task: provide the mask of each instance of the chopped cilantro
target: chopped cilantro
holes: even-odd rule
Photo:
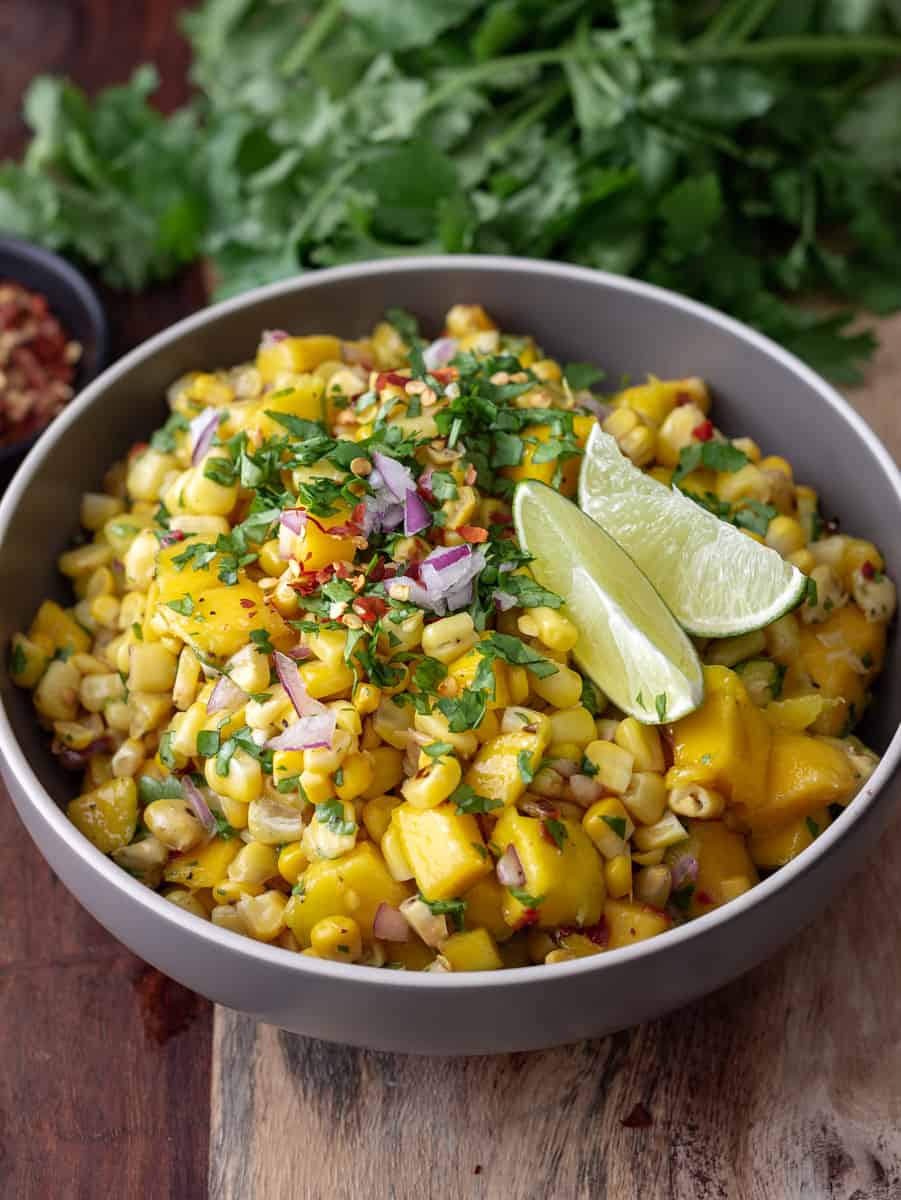
[[[255,646],[258,653],[268,655],[274,653],[274,648],[271,642],[268,631],[264,629],[255,629],[250,631],[249,637],[251,641]]]
[[[11,673],[15,676],[20,676],[26,671],[28,663],[26,654],[21,644],[15,643],[11,651],[10,658],[10,667]]]
[[[227,841],[237,836],[237,831],[234,829],[223,815],[214,812],[213,815],[216,826],[216,835]]]
[[[315,806],[315,812],[316,820],[330,832],[338,836],[344,836],[353,834],[357,827],[355,821],[345,819],[344,806],[340,800],[334,797]]]
[[[604,815],[602,819],[619,839],[625,840],[627,826],[625,818],[614,816]]]
[[[486,697],[478,691],[470,690],[464,692],[462,696],[458,698],[445,697],[438,700],[437,707],[447,719],[449,731],[454,733],[463,732],[477,727],[484,718],[486,711]]]
[[[817,582],[811,577],[807,577],[805,585],[805,589],[802,602],[811,607],[816,607],[818,603],[818,593]]]
[[[168,776],[161,780],[148,776],[141,776],[138,782],[138,794],[141,804],[146,806],[159,799],[170,798],[183,798],[184,794],[181,782],[173,776]]]
[[[449,500],[457,499],[458,495],[457,485],[451,473],[442,471],[434,471],[431,477],[430,488],[436,501],[443,502]]]
[[[516,598],[518,606],[525,608],[538,607],[560,608],[564,602],[559,595],[541,586],[530,575],[505,573],[498,581],[498,588]]]
[[[467,901],[458,899],[452,899],[431,901],[419,892],[419,898],[430,910],[433,915],[445,915],[449,916],[455,929],[460,932],[464,927],[464,919]]]
[[[815,822],[811,816],[807,816],[805,820],[806,826],[812,838],[816,838],[820,831],[820,826]]]
[[[670,902],[680,911],[685,912],[689,909],[693,895],[695,891],[695,885],[692,883],[687,883],[670,894]]]
[[[565,825],[559,820],[551,818],[544,821],[544,827],[555,843],[559,850],[563,850],[564,842],[568,839],[569,835]]]
[[[517,764],[520,776],[527,786],[534,778],[535,773],[532,766],[532,754],[529,750],[525,749],[518,753],[517,758]]]
[[[170,608],[181,615],[190,616],[194,611],[195,606],[193,598],[189,594],[185,594],[182,598],[166,602],[166,606]]]
[[[565,365],[563,369],[563,376],[570,388],[575,391],[588,389],[605,378],[605,372],[593,364],[581,362],[573,362]]]
[[[486,647],[490,647],[497,656],[507,663],[518,666],[525,666],[528,670],[539,678],[544,678],[557,673],[557,665],[525,644],[521,639],[512,635],[493,632],[478,646],[483,655]]]
[[[666,719],[668,699],[666,693],[655,696],[655,707],[659,722],[664,723]]]
[[[454,747],[448,742],[437,741],[422,747],[422,752],[431,758],[436,759],[454,753]]]
[[[391,307],[384,313],[385,321],[393,327],[405,342],[412,345],[419,337],[419,326],[417,318],[406,310],[400,307]]]
[[[143,641],[144,639],[143,630],[141,625],[138,621],[132,624],[132,631],[133,635],[137,641]]]
[[[175,735],[173,731],[168,731],[162,734],[159,744],[159,756],[162,763],[171,770],[176,768],[176,761],[175,754],[172,748],[172,743]]]
[[[206,758],[213,757],[218,753],[220,745],[220,734],[218,730],[201,730],[197,733],[196,742],[197,753]]]
[[[546,897],[542,896],[535,896],[530,894],[521,888],[514,888],[512,887],[508,889],[511,895],[515,899],[524,907],[528,909],[537,909]]]
[[[720,472],[734,473],[751,462],[746,454],[730,443],[712,440],[705,442],[693,442],[681,449],[678,465],[673,475],[672,481],[675,486],[685,477],[701,467]]]
[[[466,784],[460,784],[448,798],[448,802],[455,804],[457,814],[470,813],[468,814],[485,813],[503,806],[502,801],[478,795],[473,788]]]

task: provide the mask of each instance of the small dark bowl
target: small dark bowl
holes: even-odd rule
[[[95,378],[109,361],[109,333],[106,317],[99,297],[83,275],[67,261],[54,253],[22,240],[4,236],[0,240],[0,281],[10,280],[45,296],[52,314],[57,317],[69,337],[82,345],[82,352],[73,383],[76,394]],[[47,427],[43,425],[36,429],[28,427],[21,437],[0,446],[0,492],[6,486],[21,461]]]

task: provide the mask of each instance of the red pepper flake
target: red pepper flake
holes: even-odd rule
[[[695,893],[694,896],[698,903],[704,905],[709,905],[713,904],[713,899],[706,891],[702,890]]]
[[[149,448],[149,442],[137,442],[133,444],[128,452],[128,457],[131,459],[142,453]]]
[[[450,366],[446,366],[428,372],[434,379],[443,384],[452,382],[458,378],[459,373],[456,367]]]
[[[714,433],[714,427],[712,422],[708,419],[701,423],[692,430],[692,436],[696,441],[705,442],[712,440]]]
[[[693,402],[693,399],[690,393],[686,391],[680,391],[676,393],[675,401],[675,405],[680,407]]]
[[[387,385],[392,384],[403,389],[410,381],[409,377],[393,371],[379,373],[376,380],[376,392],[381,392]]]
[[[482,1172],[482,1167],[480,1164],[476,1164],[473,1170],[473,1174],[478,1175]]]
[[[31,291],[12,281],[1,281],[0,286],[0,441],[13,441],[43,428],[72,398],[75,367],[81,356],[81,346],[70,339],[56,318],[49,312],[46,297]]]
[[[245,609],[251,609],[255,608],[255,601],[251,599],[247,598],[241,598],[239,602],[241,607]]]
[[[635,1104],[631,1111],[625,1118],[621,1119],[621,1124],[627,1128],[642,1129],[650,1127],[653,1123],[653,1119],[648,1109],[643,1103],[640,1102]]]
[[[866,561],[860,566],[861,574],[865,579],[870,580],[874,578],[876,571],[874,566],[870,561]]]
[[[602,948],[606,948],[609,944],[610,934],[609,926],[606,917],[602,916],[598,922],[592,926],[583,928],[579,932],[593,943]]]
[[[364,622],[371,623],[384,615],[388,610],[388,603],[379,596],[360,596],[353,601],[352,609]]]
[[[342,580],[348,579],[354,569],[353,564],[343,561],[334,564],[335,577]]]
[[[485,543],[489,537],[487,529],[476,526],[463,525],[458,528],[457,532],[463,537],[466,542],[473,544]]]
[[[534,908],[525,908],[521,914],[516,925],[516,929],[521,929],[537,923],[539,916],[538,910]]]

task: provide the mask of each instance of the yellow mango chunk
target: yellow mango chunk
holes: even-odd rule
[[[533,909],[541,926],[574,925],[581,927],[593,925],[599,920],[605,897],[605,887],[602,861],[588,837],[577,822],[564,819],[559,822],[565,832],[560,849],[543,821],[525,816],[512,808],[507,808],[492,833],[492,842],[503,852],[511,843],[517,852],[526,880],[522,891],[540,902]],[[504,903],[504,918],[514,929],[535,919],[530,916],[530,909],[508,891]]]
[[[88,634],[67,611],[53,601],[44,601],[38,609],[29,631],[29,637],[34,640],[42,635],[52,642],[54,649],[69,650],[74,653],[87,653],[92,640]]]
[[[688,910],[690,916],[700,916],[747,890],[758,881],[757,871],[749,854],[745,839],[741,834],[729,829],[721,820],[694,820],[687,823],[690,835],[689,841],[678,846],[679,853],[692,853],[698,862],[698,873]]]
[[[771,729],[768,721],[750,699],[740,677],[732,670],[719,666],[704,666],[705,700],[699,709],[671,725],[675,768],[702,768],[705,781],[724,794],[731,803],[753,808],[765,803]]]
[[[527,785],[520,769],[520,762],[527,762],[531,772],[536,772],[547,743],[546,727],[542,731],[534,733],[518,732],[498,735],[484,743],[465,774],[465,782],[480,795],[501,801],[505,805],[512,805],[523,795]]]
[[[220,583],[218,575],[219,565],[218,555],[206,566],[195,569],[194,560],[179,568],[175,561],[193,544],[209,544],[211,540],[202,535],[193,535],[160,550],[157,557],[156,577],[157,599],[162,603],[179,599],[187,594],[193,596]]]
[[[134,780],[129,778],[115,778],[70,802],[67,808],[68,817],[76,826],[98,849],[107,854],[127,846],[134,836],[137,823],[137,792]]]
[[[850,603],[833,612],[825,622],[808,624],[800,623],[800,667],[824,696],[841,700],[843,708],[829,732],[837,733],[848,717],[859,717],[864,705],[868,684],[882,668],[886,643],[886,625],[881,622],[869,622],[857,605]]]
[[[487,929],[496,942],[504,942],[513,936],[513,931],[504,919],[503,908],[507,893],[492,872],[469,889],[462,897],[466,902],[466,922],[468,926]]]
[[[291,556],[297,559],[303,571],[308,572],[316,571],[339,561],[352,561],[356,549],[351,535],[330,535],[329,530],[336,526],[346,526],[351,520],[350,510],[342,506],[333,514],[326,516],[309,516],[303,532],[293,538]]]
[[[271,393],[258,402],[255,414],[248,423],[248,427],[258,430],[265,439],[287,435],[291,430],[268,414],[272,413],[283,414],[311,421],[323,420],[323,400],[324,384],[322,379],[314,375],[304,375],[291,385]]]
[[[773,869],[783,866],[811,845],[817,835],[831,823],[831,817],[828,809],[824,808],[806,817],[797,819],[782,827],[767,833],[759,833],[751,836],[748,846],[751,858],[758,867]]]
[[[341,359],[341,343],[338,338],[328,335],[313,335],[309,336],[290,336],[277,341],[269,341],[259,346],[255,365],[265,383],[271,383],[282,372],[308,373],[327,359]]]
[[[362,843],[340,858],[332,860],[322,859],[312,864],[303,872],[298,886],[302,889],[291,896],[284,914],[286,924],[304,948],[311,946],[311,930],[321,920],[330,916],[350,916],[355,920],[364,939],[372,940],[372,925],[377,908],[383,902],[397,908],[410,894],[409,886],[395,881],[390,875],[378,850],[370,843]],[[397,947],[391,947],[392,956]]]
[[[795,818],[802,818],[834,803],[845,804],[854,796],[857,786],[857,778],[847,755],[840,749],[819,738],[803,734],[776,731],[773,736],[767,786],[768,796],[764,804],[742,814],[753,832],[767,832],[785,825]]]
[[[603,914],[609,930],[608,949],[617,949],[657,935],[667,930],[671,926],[670,918],[661,910],[626,899],[616,900],[608,899],[603,907]]]
[[[220,837],[216,837],[199,849],[194,849],[172,857],[164,870],[164,878],[169,882],[181,884],[191,889],[211,888],[222,882],[226,877],[228,867],[237,856],[244,844],[239,838],[233,837],[227,840]]]
[[[410,971],[423,971],[435,958],[435,951],[417,939],[412,938],[406,943],[397,942],[384,944],[387,956],[387,964],[398,964]]]
[[[710,409],[710,397],[704,380],[696,378],[661,380],[650,374],[648,383],[627,388],[617,394],[612,402],[617,407],[627,407],[637,412],[659,428],[678,403],[693,403],[705,413]]]
[[[813,725],[824,713],[828,713],[840,703],[836,700],[816,692],[769,702],[763,710],[767,717],[775,727],[792,732],[801,732]]]
[[[281,616],[264,602],[264,593],[256,583],[239,575],[238,582],[232,586],[223,585],[212,587],[192,597],[193,609],[189,614],[179,613],[158,602],[157,611],[164,615],[170,628],[206,656],[226,659],[249,643],[252,630],[265,630],[274,646],[284,648],[294,643],[294,635]]]
[[[431,901],[459,897],[492,870],[491,858],[485,846],[475,817],[469,814],[457,814],[454,803],[446,802],[431,809],[418,809],[405,802],[392,812],[391,824],[398,832],[402,848],[421,894]]]
[[[490,932],[483,928],[475,928],[453,934],[440,944],[440,952],[450,963],[454,971],[479,971],[500,969],[504,966],[496,944]]]
[[[574,496],[577,488],[581,457],[573,457],[560,460],[556,458],[548,461],[533,461],[541,445],[559,436],[550,425],[535,425],[528,426],[528,437],[538,439],[535,445],[524,443],[521,462],[516,466],[501,467],[499,474],[517,483],[526,479],[534,479],[551,486],[559,467],[562,475],[558,491],[567,496]],[[574,432],[579,445],[584,445],[591,428],[596,422],[594,417],[574,416]]]

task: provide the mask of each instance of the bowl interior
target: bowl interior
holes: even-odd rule
[[[76,393],[85,387],[108,362],[108,337],[107,324],[99,298],[82,274],[61,257],[19,239],[0,237],[0,281],[9,280],[46,296],[52,314],[56,316],[69,336],[82,345],[82,355],[75,374],[74,385]],[[21,454],[39,433],[41,429],[29,429],[23,436],[10,443],[0,445],[0,460]]]
[[[896,579],[901,575],[901,491],[896,470],[871,433],[830,400],[831,389],[810,372],[741,327],[662,292],[599,273],[523,261],[460,258],[407,260],[340,269],[281,284],[198,315],[124,359],[60,416],[29,458],[5,533],[0,527],[0,567],[4,580],[0,614],[0,641],[28,625],[41,598],[69,599],[54,560],[76,531],[79,494],[98,487],[109,464],[164,420],[166,387],[184,371],[234,364],[253,356],[262,329],[283,327],[297,333],[336,332],[351,338],[366,333],[389,306],[400,305],[419,315],[425,335],[439,333],[446,309],[454,302],[481,302],[505,330],[532,333],[550,355],[562,361],[591,361],[605,368],[611,389],[625,376],[703,376],[714,390],[716,422],[730,434],[753,436],[767,453],[781,453],[793,463],[796,479],[817,488],[826,515],[840,517],[843,528],[879,544]],[[61,803],[71,796],[72,778],[58,769],[33,715],[29,696],[11,685],[4,669],[0,692],[18,741],[46,789]],[[885,674],[860,732],[879,751],[884,750],[901,721],[901,689],[891,684],[901,665],[899,638],[892,637]]]

